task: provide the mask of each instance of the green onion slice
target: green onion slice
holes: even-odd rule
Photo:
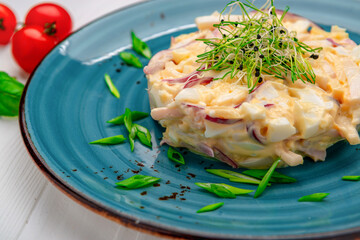
[[[173,161],[181,164],[185,164],[185,162],[184,158],[181,153],[177,151],[174,148],[170,147],[169,146],[167,153],[168,158]]]
[[[117,187],[124,189],[135,189],[147,186],[160,180],[160,178],[150,176],[140,175],[135,175],[131,177],[120,182],[115,183]]]
[[[116,135],[118,136],[114,136],[105,138],[90,142],[90,144],[94,144],[107,145],[113,145],[122,143],[127,139],[122,135]]]
[[[139,59],[140,58],[138,58],[134,55],[132,53],[126,52],[121,52],[120,55],[121,59],[127,64],[138,68],[142,68],[143,66]]]
[[[110,91],[116,98],[120,98],[120,94],[118,90],[113,83],[113,82],[108,74],[105,74],[104,77],[106,83]]]
[[[194,183],[198,186],[205,189],[210,192],[215,194],[220,197],[227,198],[234,198],[237,196],[235,195],[240,195],[247,194],[253,192],[253,190],[243,189],[231,186],[226,184],[220,183]]]
[[[133,121],[139,120],[145,118],[149,116],[149,114],[144,112],[136,111],[131,111],[131,117]],[[124,118],[125,114],[123,114],[119,116],[112,119],[106,122],[109,123],[121,125],[124,124]]]
[[[310,195],[304,196],[298,199],[299,202],[317,202],[322,201],[325,197],[329,195],[329,193],[315,193]]]
[[[197,213],[200,213],[212,211],[216,210],[224,205],[224,202],[218,202],[220,203],[211,204],[204,207],[198,210]]]
[[[233,182],[245,183],[258,185],[261,182],[258,179],[251,177],[245,175],[234,171],[221,169],[206,169],[206,171],[215,175],[226,178]]]
[[[127,108],[125,110],[124,122],[125,126],[129,133],[131,132],[131,130],[133,123],[132,124],[131,110]]]
[[[145,57],[149,59],[151,58],[152,54],[150,49],[147,44],[137,37],[134,32],[131,32],[132,42],[132,46],[135,51]]]
[[[343,175],[342,180],[353,181],[359,181],[360,180],[360,176],[344,176]]]
[[[256,198],[260,196],[266,188],[273,173],[277,166],[281,160],[282,159],[277,159],[272,165],[263,178],[256,191],[254,197]]]
[[[137,130],[135,126],[132,126],[131,131],[129,134],[129,139],[131,150],[132,153],[134,151],[134,147],[136,135]]]
[[[142,126],[137,124],[133,124],[136,128],[136,136],[137,136],[141,143],[151,148],[152,147],[151,136],[150,131],[146,128]]]
[[[280,173],[275,171],[274,171],[271,178],[270,178],[269,182],[276,183],[292,183],[297,181],[296,179]],[[254,177],[260,179],[262,179],[265,175],[267,172],[267,170],[263,170],[256,169],[252,170],[247,170],[242,172],[242,174],[243,174]]]

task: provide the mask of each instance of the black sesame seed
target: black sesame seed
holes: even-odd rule
[[[225,20],[221,19],[221,23],[225,22],[223,21]]]
[[[257,46],[255,46],[254,49],[254,51],[258,51],[259,50]]]
[[[260,72],[256,72],[255,75],[255,77],[259,77],[260,76]]]
[[[281,42],[279,42],[279,47],[282,47],[283,45],[283,43]]]
[[[223,34],[224,39],[226,36],[226,34]]]
[[[258,33],[257,38],[257,39],[261,39],[261,37]]]
[[[241,49],[243,52],[244,53],[247,51],[245,49]]]
[[[315,54],[313,54],[309,57],[312,58],[315,60],[319,58],[319,55]]]
[[[249,47],[253,47],[254,45],[255,44],[251,43],[250,42]]]
[[[263,80],[261,76],[258,81],[258,83],[261,83]]]
[[[233,61],[229,61],[230,64],[233,64],[235,62]]]
[[[236,35],[233,37],[238,38],[239,38],[239,35]]]
[[[234,26],[237,27],[238,25],[238,23],[235,23]]]
[[[280,34],[284,34],[286,32],[284,30],[280,30]]]
[[[264,55],[262,54],[259,56],[262,60],[264,57]]]
[[[241,65],[237,68],[240,70],[243,70],[243,64],[239,64]]]

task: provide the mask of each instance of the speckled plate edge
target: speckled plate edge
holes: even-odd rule
[[[26,83],[20,102],[19,115],[19,121],[20,131],[26,148],[36,165],[51,183],[71,199],[88,209],[106,218],[130,228],[156,236],[174,239],[243,239],[316,239],[358,239],[360,236],[360,227],[352,228],[344,230],[310,234],[292,235],[270,236],[244,236],[228,237],[224,238],[220,236],[201,234],[190,234],[180,231],[168,229],[165,227],[154,224],[142,222],[137,219],[126,214],[116,212],[100,203],[83,194],[73,187],[70,186],[53,172],[36,148],[31,138],[25,118],[25,100],[28,88],[37,69],[43,63],[40,62],[28,79]],[[125,11],[131,8],[150,2],[151,1],[144,1],[146,2],[135,3],[120,9],[115,10],[96,19],[90,22],[68,36],[69,37],[75,34],[79,31],[96,22],[101,19],[121,11]],[[54,51],[50,51],[48,55],[52,53]],[[46,57],[42,60],[46,62]],[[151,2],[158,1],[156,0],[152,0]],[[58,45],[62,43],[61,41]]]

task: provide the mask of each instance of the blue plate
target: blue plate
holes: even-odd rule
[[[239,239],[327,238],[336,236],[349,237],[360,233],[360,183],[341,181],[342,175],[360,175],[359,148],[341,142],[329,149],[326,162],[314,163],[307,160],[303,166],[279,170],[298,179],[297,183],[271,186],[260,198],[254,199],[251,194],[233,199],[220,199],[196,187],[195,182],[230,182],[209,174],[203,168],[229,168],[221,163],[201,158],[185,151],[186,165],[178,166],[166,158],[166,147],[159,145],[163,129],[149,117],[137,122],[151,130],[154,146],[152,150],[137,143],[132,154],[128,143],[115,146],[95,146],[87,143],[100,138],[126,133],[125,127],[109,125],[106,121],[123,113],[125,108],[146,112],[150,111],[146,89],[147,81],[141,69],[124,66],[117,54],[124,50],[131,51],[129,31],[134,30],[139,37],[146,39],[153,53],[168,48],[171,36],[194,31],[193,19],[197,16],[210,14],[215,10],[221,10],[228,1],[211,0],[183,1],[157,0],[143,3],[115,12],[87,25],[57,46],[41,63],[28,82],[21,104],[20,124],[25,143],[36,163],[49,179],[69,196],[98,213],[128,226],[163,235],[182,238],[213,239]],[[352,38],[360,44],[359,25],[360,2],[356,0],[341,1],[333,0],[287,0],[275,2],[281,9],[290,4],[292,12],[305,16],[322,25],[338,24],[349,29]],[[121,179],[130,177],[136,173],[161,177],[160,186],[128,191],[114,188],[115,183]],[[329,192],[329,196],[321,203],[298,203],[297,198],[316,192]],[[110,75],[121,94],[120,101],[110,94],[103,79],[105,72]],[[217,211],[200,214],[195,212],[205,205],[222,201],[226,204]],[[253,185],[231,184],[238,187],[256,189]],[[148,60],[141,58],[144,65]]]

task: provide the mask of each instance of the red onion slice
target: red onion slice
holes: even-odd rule
[[[221,161],[229,165],[234,168],[238,168],[238,164],[234,161],[228,157],[228,156],[218,149],[216,148],[214,148],[214,152],[216,157],[217,158]]]
[[[218,118],[214,118],[208,115],[206,115],[205,118],[207,120],[211,122],[212,122],[220,124],[232,124],[242,121],[242,119],[228,119]]]
[[[189,88],[194,86],[198,84],[202,84],[206,85],[213,81],[213,78],[211,77],[206,77],[202,78],[198,78],[188,79],[187,83],[185,84],[183,88]]]
[[[200,73],[199,71],[195,71],[186,76],[180,78],[168,79],[164,79],[161,81],[172,83],[184,83],[191,79],[195,77],[197,78],[196,76]]]
[[[267,140],[265,136],[264,136],[260,133],[260,129],[256,126],[254,125],[256,124],[251,124],[247,126],[247,130],[250,137],[251,138],[258,142],[262,144],[265,144]]]
[[[270,104],[265,104],[264,106],[265,108],[269,108],[275,106],[275,104],[274,104],[268,103]]]
[[[200,143],[197,147],[198,150],[206,155],[210,157],[214,157],[215,156],[214,153],[213,149],[206,144],[204,143]]]

